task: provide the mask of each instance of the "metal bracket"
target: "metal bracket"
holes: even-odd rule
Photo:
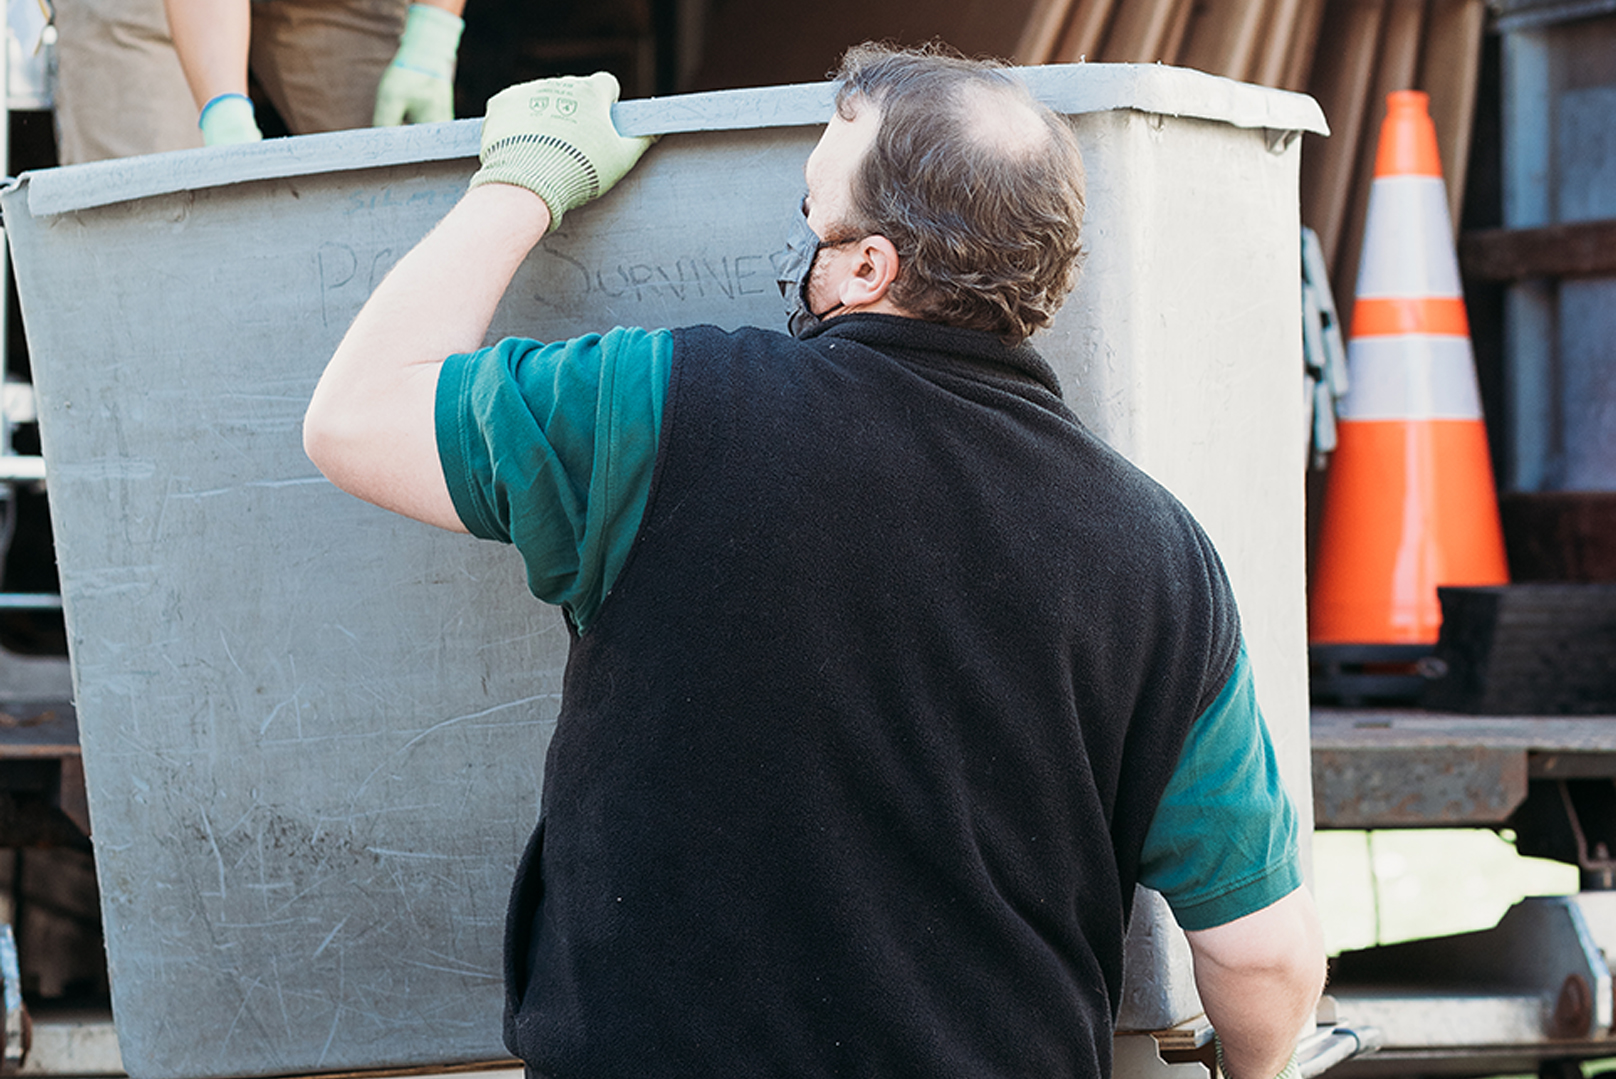
[[[1577,810],[1571,797],[1568,782],[1562,779],[1557,782],[1558,793],[1576,844],[1577,863],[1584,873],[1585,881],[1591,876],[1605,891],[1616,887],[1616,858],[1612,857],[1606,843],[1602,841],[1596,842],[1592,853]]]
[[[1315,1079],[1331,1068],[1346,1061],[1372,1052],[1382,1044],[1382,1035],[1374,1027],[1350,1027],[1337,1024],[1319,1027],[1315,1033],[1298,1042],[1296,1053],[1301,1079]]]
[[[1603,945],[1616,938],[1616,894],[1584,893],[1571,896],[1529,898],[1513,906],[1494,929],[1377,947],[1338,955],[1332,970],[1332,993],[1342,1011],[1377,1027],[1384,1035],[1383,1056],[1406,1062],[1422,1053],[1508,1049],[1520,1056],[1568,1055],[1567,1046],[1604,1044],[1608,1055],[1613,1013],[1612,981]]]

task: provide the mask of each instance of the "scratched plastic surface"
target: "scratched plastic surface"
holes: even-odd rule
[[[444,1064],[501,1058],[499,944],[510,873],[538,809],[543,754],[553,724],[568,638],[558,617],[527,596],[518,559],[500,547],[395,518],[333,490],[301,454],[299,420],[322,366],[376,280],[459,196],[473,163],[425,153],[419,162],[235,183],[32,217],[26,179],[0,196],[16,261],[39,398],[123,1061],[136,1079],[178,1079]],[[1186,500],[1219,544],[1240,597],[1263,700],[1298,807],[1308,810],[1300,467],[1303,453],[1297,296],[1297,147],[1260,130],[1121,109],[1076,118],[1090,171],[1089,258],[1079,293],[1040,342],[1082,417]],[[495,332],[555,337],[624,325],[780,323],[772,263],[801,192],[801,165],[818,131],[797,127],[668,135],[606,200],[576,212],[528,261],[497,315]],[[1183,953],[1159,904],[1144,903],[1129,961],[1124,1027],[1168,1026],[1198,1012]]]

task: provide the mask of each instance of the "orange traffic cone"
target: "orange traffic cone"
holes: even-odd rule
[[[1435,135],[1424,92],[1392,92],[1380,137],[1348,348],[1349,390],[1340,403],[1338,445],[1330,465],[1309,612],[1310,641],[1314,644],[1435,644],[1442,621],[1436,586],[1507,584],[1507,568],[1494,484]]]

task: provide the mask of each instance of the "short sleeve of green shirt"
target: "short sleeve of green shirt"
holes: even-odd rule
[[[439,455],[453,503],[463,523],[475,536],[514,544],[526,563],[529,588],[536,597],[565,608],[581,632],[592,621],[629,553],[647,502],[671,363],[672,337],[666,330],[618,329],[550,345],[514,337],[477,352],[452,356],[445,363],[438,379],[435,421]]]
[[[1163,893],[1183,929],[1197,930],[1222,925],[1268,906],[1301,886],[1297,815],[1281,781],[1272,742],[1255,697],[1249,660],[1243,644],[1236,665],[1220,695],[1193,725],[1148,833],[1141,859],[1139,883]]]

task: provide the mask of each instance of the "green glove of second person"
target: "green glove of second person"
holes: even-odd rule
[[[256,123],[254,106],[249,98],[242,94],[226,93],[214,97],[202,109],[199,116],[199,125],[205,146],[231,145],[261,141],[262,135]]]
[[[453,82],[463,21],[446,10],[426,4],[410,4],[397,53],[385,71],[378,87],[372,126],[393,126],[406,123],[446,122],[453,119]]]
[[[550,210],[553,229],[566,212],[604,194],[630,170],[653,140],[647,137],[629,138],[618,134],[611,120],[611,107],[620,94],[617,79],[607,72],[598,72],[586,78],[563,77],[537,80],[508,88],[489,100],[481,137],[481,168],[472,178],[471,187],[494,181],[524,187],[541,196]]]

